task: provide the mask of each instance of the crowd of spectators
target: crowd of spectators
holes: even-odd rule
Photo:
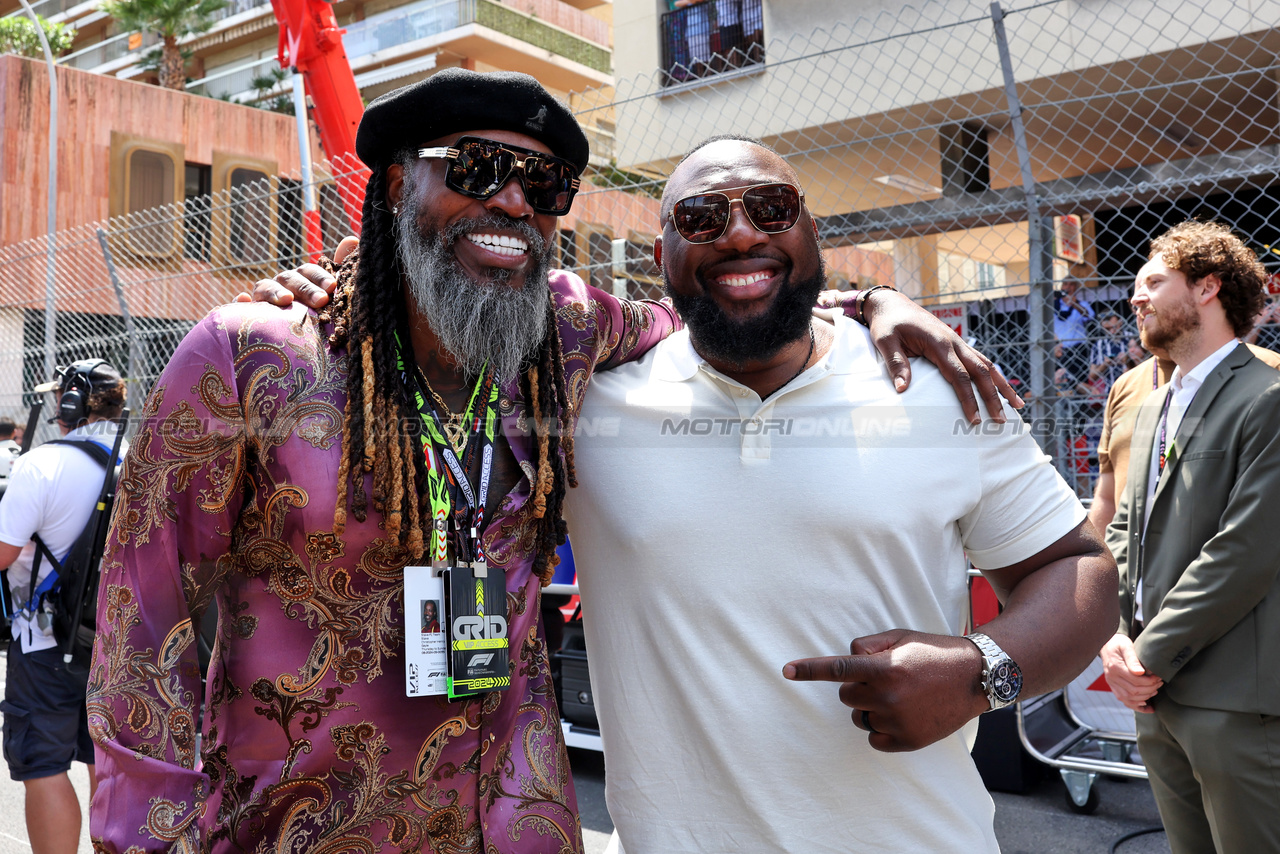
[[[1054,386],[1058,402],[1055,416],[1065,422],[1069,460],[1064,470],[1074,474],[1077,493],[1082,497],[1091,496],[1098,471],[1097,447],[1101,432],[1103,412],[1111,387],[1122,374],[1151,356],[1142,346],[1127,306],[1121,300],[1096,309],[1076,283],[1068,282],[1055,296],[1055,361]],[[1269,301],[1245,342],[1280,352],[1280,296]]]

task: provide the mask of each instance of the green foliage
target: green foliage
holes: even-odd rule
[[[208,31],[214,23],[213,15],[227,5],[227,0],[104,0],[99,9],[117,22],[123,31],[153,32],[164,38],[182,38]]]
[[[614,159],[608,167],[592,169],[586,177],[593,185],[613,187],[636,194],[644,195],[660,200],[666,184],[665,180],[651,176],[618,168]]]
[[[160,72],[163,56],[164,44],[156,44],[144,51],[138,61],[138,67],[145,71]],[[193,49],[180,47],[179,51],[184,64],[190,60],[194,54]]]
[[[253,78],[250,85],[256,90],[257,96],[252,106],[287,115],[295,115],[295,108],[291,94],[287,92],[272,94],[281,84],[290,77],[290,73],[277,66],[268,70],[266,74]]]
[[[16,14],[5,18],[0,18],[0,53],[11,53],[30,58],[43,58],[44,54],[34,25],[26,15]],[[64,24],[50,22],[37,14],[38,20],[48,42],[51,53],[56,57],[66,52],[71,46],[77,32],[75,28]]]
[[[214,24],[214,14],[227,5],[227,0],[105,0],[98,8],[112,18],[122,30],[134,32],[152,32],[161,37],[162,42],[157,69],[160,86],[181,91],[185,83],[185,61],[181,55],[178,43],[180,39],[208,31]]]
[[[580,37],[551,26],[530,15],[487,0],[477,2],[476,23],[595,69],[604,73],[611,73],[611,54],[609,50]]]

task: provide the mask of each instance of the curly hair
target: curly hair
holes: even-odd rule
[[[1266,273],[1256,254],[1225,226],[1215,222],[1187,221],[1175,226],[1151,241],[1149,259],[1162,259],[1168,266],[1184,274],[1190,284],[1209,275],[1216,275],[1221,283],[1218,296],[1236,336],[1243,337],[1251,331],[1257,317],[1264,307]]]
[[[116,382],[104,387],[95,386],[94,390],[87,400],[86,411],[91,414],[100,418],[110,420],[119,418],[123,410],[126,400],[126,388],[123,382]]]
[[[398,375],[395,335],[408,342],[396,230],[393,217],[384,200],[387,188],[386,168],[374,169],[366,186],[359,246],[337,272],[338,283],[329,306],[318,315],[322,323],[331,324],[330,344],[336,349],[346,348],[347,394],[333,531],[343,533],[348,511],[359,521],[366,520],[370,497],[388,535],[415,560],[422,557],[429,541],[430,513],[425,462],[420,449],[421,420]],[[556,547],[566,541],[567,527],[561,510],[568,486],[576,486],[565,370],[551,303],[548,333],[519,383],[536,429],[537,467],[529,501],[535,551],[533,571],[545,586],[558,562]],[[365,476],[372,473],[372,496],[366,493]]]

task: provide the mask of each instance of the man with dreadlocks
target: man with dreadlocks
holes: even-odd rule
[[[98,642],[88,691],[101,780],[90,819],[96,851],[229,851],[256,847],[309,852],[429,851],[516,854],[581,851],[581,834],[539,621],[539,584],[551,576],[555,548],[565,537],[560,503],[574,476],[569,413],[591,371],[646,349],[673,329],[675,314],[662,305],[621,303],[562,272],[547,272],[557,215],[566,212],[588,157],[588,141],[570,112],[531,77],[451,69],[371,103],[358,130],[357,153],[370,166],[359,255],[342,267],[334,300],[323,314],[253,305],[216,309],[187,336],[157,383],[121,481],[120,504],[104,564]],[[452,562],[472,560],[478,544],[492,574],[505,571],[511,686],[467,698],[406,696],[403,567],[432,564],[438,546]],[[438,535],[433,524],[444,442],[481,497],[469,519],[482,542],[452,523]],[[202,689],[192,626],[216,602],[220,626],[206,685]],[[507,438],[490,444],[491,465],[467,446],[491,424]],[[470,408],[492,418],[458,418]]]
[[[581,837],[539,621],[539,584],[548,581],[564,530],[562,499],[575,477],[571,422],[592,372],[637,357],[678,325],[673,311],[660,304],[622,302],[548,266],[556,216],[567,211],[589,150],[573,116],[529,76],[447,70],[373,102],[360,125],[356,149],[370,169],[359,252],[341,266],[332,303],[323,312],[240,305],[215,310],[186,338],[153,391],[126,471],[104,573],[89,709],[101,780],[90,823],[99,850],[220,851],[260,846],[307,852],[418,850],[510,854],[581,851]],[[468,698],[406,696],[405,653],[409,569],[439,563],[504,577],[510,687]],[[216,602],[220,628],[206,687],[200,757],[195,752],[200,683],[191,627]]]

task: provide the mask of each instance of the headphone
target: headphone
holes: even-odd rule
[[[63,425],[74,427],[89,417],[89,399],[93,392],[92,371],[101,365],[109,364],[104,359],[88,359],[78,361],[65,368],[61,367],[56,370],[61,376],[60,393],[56,420]]]

